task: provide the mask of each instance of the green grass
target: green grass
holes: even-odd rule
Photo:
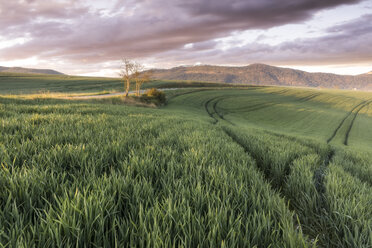
[[[358,148],[368,150],[368,146],[372,146],[372,140],[368,131],[371,122],[372,112],[371,104],[365,106],[361,103],[368,102],[372,98],[372,94],[350,92],[346,91],[323,91],[307,89],[296,89],[272,87],[252,87],[252,88],[237,90],[233,89],[217,90],[207,89],[189,94],[182,95],[170,100],[169,109],[177,109],[180,105],[184,108],[194,111],[205,112],[206,104],[213,117],[218,119],[225,124],[231,122],[239,126],[247,126],[272,130],[284,134],[310,138],[322,142],[330,140],[331,143],[338,144],[343,144],[348,130],[351,125],[348,141],[352,146],[358,146]],[[359,107],[364,107],[357,113]],[[354,119],[356,113],[358,117]],[[338,128],[342,121],[342,125]]]
[[[168,104],[160,109],[123,105],[115,101],[73,101],[42,98],[0,97],[0,218],[0,247],[194,247],[372,247],[371,177],[372,154],[368,151],[372,144],[370,133],[372,110],[368,102],[372,97],[371,93],[268,87],[222,88],[208,87],[167,91]]]
[[[0,73],[0,94],[31,94],[43,92],[64,93],[77,93],[107,91],[113,91],[123,89],[123,84],[119,79],[111,78],[105,78],[83,77],[63,75],[52,75],[30,74]]]
[[[112,92],[120,92],[124,91],[124,82],[119,78],[89,77],[62,75],[27,74],[11,73],[0,73],[0,95],[7,95],[14,94],[18,95],[25,94],[35,94],[48,92],[53,93],[87,93],[92,94]],[[142,86],[143,89],[152,88],[179,88],[202,87],[231,87],[231,84],[213,83],[205,82],[183,81],[152,80],[152,82],[146,83]],[[132,90],[135,89],[133,84]]]

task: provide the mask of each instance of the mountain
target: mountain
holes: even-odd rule
[[[167,69],[156,69],[152,70],[154,79],[173,80],[185,80],[211,82],[216,82],[259,85],[271,85],[292,86],[313,87],[330,88],[349,89],[372,90],[372,74],[364,74],[356,76],[339,75],[328,73],[311,73],[299,70],[278,67],[262,64],[251,64],[251,65],[240,67],[234,67],[203,65],[197,66],[184,66]]]
[[[63,75],[64,74],[57,71],[48,69],[34,69],[30,68],[14,67],[4,67],[0,66],[0,72],[18,73],[24,73],[41,74],[59,75]]]

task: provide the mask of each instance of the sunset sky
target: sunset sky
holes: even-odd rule
[[[135,59],[143,63],[149,68],[167,68],[183,65],[208,64],[241,66],[256,63],[263,63],[312,71],[332,72],[342,74],[358,74],[372,71],[372,0],[241,0],[47,0],[0,0],[0,66],[16,66],[54,69],[68,74],[85,75],[115,76],[122,57]]]

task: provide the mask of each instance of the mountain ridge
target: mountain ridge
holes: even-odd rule
[[[58,75],[64,75],[64,74],[55,70],[49,69],[36,69],[32,68],[14,67],[6,67],[0,66],[0,72],[17,73],[35,74],[39,74]]]
[[[356,76],[317,72],[313,73],[295,69],[278,67],[259,63],[239,67],[227,66],[204,65],[192,66],[181,66],[168,69],[152,69],[154,79],[169,80],[184,80],[195,81],[214,82],[243,84],[264,85],[296,86],[305,87],[331,88],[348,89],[372,90],[372,72]]]

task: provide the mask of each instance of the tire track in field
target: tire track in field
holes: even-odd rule
[[[278,104],[280,103],[273,103],[265,101],[260,103],[247,106],[243,107],[235,108],[221,108],[222,110],[227,111],[230,113],[249,112],[254,111],[273,106]],[[249,95],[243,94],[239,94],[237,95],[233,95],[227,96],[218,100],[214,105],[215,107],[221,99],[222,100],[229,98],[238,97],[250,96]],[[282,93],[288,92],[290,90],[279,90],[281,91],[267,93],[265,94],[270,94],[279,95]],[[215,109],[215,111],[220,118],[225,120],[221,114]],[[318,95],[319,94],[313,94],[315,95],[314,97]],[[258,99],[256,99],[251,100],[254,101]],[[306,96],[306,98],[308,97],[310,96]]]
[[[307,229],[302,229],[305,235],[314,240],[320,236],[324,238],[325,232],[329,227],[326,223],[320,226],[316,223],[323,223],[319,220],[326,218],[331,214],[326,192],[326,185],[325,180],[330,162],[331,162],[335,154],[334,149],[330,148],[321,158],[319,166],[314,172],[312,178],[314,186],[318,194],[316,200],[316,204],[313,209],[313,213],[314,217],[311,222],[310,226],[306,226]],[[260,155],[252,153],[248,150],[244,143],[240,142],[238,137],[231,131],[224,128],[224,132],[235,142],[243,148],[246,154],[253,158],[256,163],[257,167],[264,177],[266,182],[270,185],[272,189],[276,190],[280,193],[281,197],[288,201],[288,208],[295,213],[295,216],[299,217],[299,225],[301,226],[309,221],[307,218],[305,220],[300,217],[303,216],[307,216],[305,210],[302,210],[291,205],[291,197],[281,191],[281,186],[274,187],[272,183],[272,179],[264,169],[264,165],[260,159]],[[269,134],[282,138],[287,138],[313,149],[316,153],[315,145],[309,144],[294,137],[275,133],[268,131]],[[283,170],[285,177],[283,184],[286,185],[286,180],[290,174],[293,162],[301,156],[297,156],[287,163],[287,167]],[[326,241],[321,239],[320,242],[324,242],[321,247],[328,247]],[[294,223],[296,223],[298,219],[294,218]]]
[[[242,107],[236,108],[227,109],[225,108],[219,108],[224,111],[228,111],[230,113],[235,113],[244,112],[248,110],[248,111],[252,108],[259,107],[265,105],[266,107],[265,103],[261,102],[261,103],[254,104]]]
[[[322,209],[328,210],[328,206],[325,195],[326,191],[326,186],[324,181],[328,168],[329,164],[332,160],[335,154],[335,150],[329,146],[328,150],[329,149],[327,153],[323,155],[319,154],[318,147],[314,144],[310,144],[303,140],[290,136],[282,134],[280,134],[270,131],[264,131],[267,133],[271,135],[273,135],[280,138],[284,138],[290,140],[294,142],[297,142],[304,146],[308,147],[314,150],[317,154],[321,155],[321,161],[323,161],[320,165],[318,169],[314,171],[313,178],[314,185],[316,189],[319,194],[320,199],[319,200],[319,207],[318,211],[321,212],[321,208]]]
[[[231,124],[231,125],[235,125],[234,123],[224,118],[223,114],[220,113],[217,108],[217,104],[222,100],[224,100],[230,98],[241,96],[247,96],[245,95],[240,94],[238,95],[222,96],[218,96],[208,100],[204,105],[207,112],[209,116],[213,118],[215,120],[214,124],[215,124],[219,121],[218,120],[214,115],[215,114],[222,120],[223,120]],[[250,108],[248,111],[235,111],[238,112],[248,112],[257,110],[275,105],[276,104],[266,104],[265,106],[261,106],[264,104],[257,104],[253,106],[257,106],[257,107],[252,109],[252,106],[247,107]],[[209,104],[213,102],[215,100],[216,100],[213,104],[212,106],[213,112],[209,111]],[[235,113],[230,111],[229,113]],[[228,109],[225,110],[228,111]]]
[[[204,107],[209,116],[214,119],[213,125],[214,124],[218,123],[219,119],[214,116],[215,113],[221,120],[223,120],[233,125],[236,125],[230,121],[225,119],[223,115],[219,112],[218,113],[217,106],[218,102],[219,102],[222,100],[234,97],[241,96],[247,96],[244,94],[241,94],[237,95],[221,96],[217,96],[212,98],[208,100],[204,103]],[[217,100],[213,103],[212,108],[213,112],[209,110],[209,105],[215,100]]]
[[[327,195],[326,177],[329,169],[329,165],[332,161],[336,153],[335,149],[328,145],[327,153],[321,156],[321,161],[318,168],[314,170],[312,179],[315,189],[317,193],[314,206],[311,212],[313,217],[311,220],[310,225],[306,227],[311,229],[310,233],[309,231],[303,229],[304,233],[313,239],[318,238],[318,243],[319,247],[336,247],[331,244],[328,238],[329,233],[327,233],[327,229],[333,228],[329,222],[323,222],[320,220],[332,218],[333,211],[330,208],[330,204]],[[306,141],[302,141],[294,137],[289,136],[275,133],[268,131],[268,133],[280,137],[288,138],[311,148],[314,148],[318,155],[320,153],[316,151],[316,145],[311,144],[307,144]],[[291,209],[295,212],[301,211],[302,210]],[[301,218],[300,221],[301,224]]]
[[[248,108],[246,109],[248,110],[237,111],[232,113],[237,113],[242,112],[244,113],[251,112],[267,108],[271,107],[275,105],[277,105],[277,103],[262,103],[264,104],[260,104],[254,105],[258,107]]]
[[[262,161],[259,155],[251,152],[244,143],[240,141],[238,137],[231,131],[223,127],[223,130],[226,135],[232,139],[232,141],[242,148],[247,155],[255,161],[257,170],[263,175],[264,180],[270,187],[274,192],[278,192],[281,198],[288,202],[288,209],[294,213],[293,218],[293,224],[294,226],[297,222],[300,226],[304,225],[300,223],[306,223],[306,221],[299,219],[300,213],[293,207],[290,206],[291,202],[289,197],[285,195],[282,188],[286,183],[286,181],[291,172],[291,168],[290,167],[293,163],[299,156],[296,157],[292,160],[288,162],[288,167],[284,169],[285,178],[282,186],[278,185],[276,186],[272,184],[272,179],[265,169],[264,170],[265,166]],[[317,238],[309,233],[303,233],[309,237],[308,243],[311,243],[310,238],[316,239]]]
[[[185,93],[180,93],[170,97],[168,100],[168,101],[175,98],[179,96],[195,93],[203,91],[209,91],[218,90],[222,90],[220,89],[211,88],[209,89],[198,89],[193,91],[183,92]],[[257,88],[264,88],[261,86],[262,87],[258,86],[250,86],[248,87],[243,87],[243,90],[247,90],[252,91],[257,90]],[[182,89],[186,89],[184,88],[179,88]],[[234,88],[233,88],[234,90],[236,89]],[[239,89],[238,87],[237,89]]]
[[[230,109],[225,109],[223,110],[230,111],[230,113],[234,113],[245,112],[243,113],[255,111],[270,107],[271,107],[281,103],[279,102],[274,103],[265,101],[265,102],[260,103],[252,105],[245,107]],[[280,90],[282,91],[267,93],[268,94],[281,95],[279,94],[287,92],[290,90]],[[237,95],[235,96],[230,96],[233,97],[239,96],[241,95]],[[315,97],[319,94],[315,94],[315,96],[313,97]]]
[[[216,101],[215,102],[213,105],[213,109],[215,113],[216,113],[218,117],[227,122],[231,124],[231,125],[235,125],[234,123],[228,120],[226,120],[222,114],[218,112],[217,108],[217,104],[222,100],[229,98],[230,97],[222,97]]]
[[[167,101],[167,103],[171,100],[172,100],[177,97],[184,95],[195,93],[203,91],[209,91],[213,89],[200,89],[198,90],[190,91],[182,93],[180,93],[170,97]]]
[[[277,103],[258,103],[260,104],[255,104],[250,106],[244,107],[238,109],[234,109],[234,111],[229,111],[229,113],[244,113],[251,112],[259,110],[273,106],[279,104]],[[228,111],[228,109],[225,110]]]
[[[336,135],[339,130],[342,126],[346,120],[353,112],[353,111],[359,107],[367,102],[368,101],[362,101],[362,102],[353,107],[353,109],[347,113],[347,114],[341,121],[337,127],[334,131],[330,138],[328,138],[327,143],[330,143]]]
[[[305,138],[300,139],[294,136],[292,136],[284,134],[273,132],[275,131],[264,130],[264,132],[270,135],[276,136],[276,137],[280,138],[284,138],[291,141],[296,142],[302,145],[312,149],[315,151],[317,151],[318,148],[319,147],[314,144],[310,143],[311,141],[308,142],[307,143]],[[322,158],[324,161],[325,159],[324,157],[324,159]]]
[[[298,101],[303,102],[309,101],[310,100],[320,95],[321,94],[315,93],[308,96],[304,97],[298,99]]]
[[[261,154],[256,154],[248,149],[247,145],[240,141],[239,137],[232,131],[227,128],[227,127],[223,126],[222,129],[226,135],[227,135],[245,151],[245,153],[255,160],[257,167],[262,173],[273,189],[278,190],[278,192],[282,193],[282,188],[285,184],[289,174],[291,173],[291,168],[290,168],[294,161],[298,159],[302,155],[297,155],[293,157],[290,161],[287,162],[285,167],[283,171],[284,171],[284,180],[281,184],[276,187],[272,184],[272,179],[270,174],[265,169],[265,165],[262,159],[262,158]]]
[[[257,169],[261,172],[265,179],[270,185],[273,189],[278,190],[278,188],[273,187],[272,183],[271,185],[271,180],[267,172],[267,171],[264,170],[264,166],[265,167],[260,157],[253,154],[243,142],[241,142],[235,133],[231,131],[224,127],[222,127],[222,129],[227,136],[231,138],[233,142],[240,146],[248,156],[254,160],[257,166]]]
[[[223,100],[230,98],[236,97],[247,96],[246,94],[238,94],[240,95],[235,95],[216,97],[213,98],[208,100],[205,104],[205,108],[209,116],[213,118],[214,120],[214,124],[218,123],[218,119],[214,116],[214,112],[221,120],[223,120],[233,125],[235,125],[234,123],[224,118],[224,114],[220,113],[217,107],[218,103]],[[280,103],[269,103],[263,102],[265,103],[260,103],[245,107],[231,109],[227,109],[221,108],[225,111],[229,113],[240,113],[240,112],[244,113],[251,112],[271,107],[276,105]],[[300,101],[304,102],[316,97],[320,94],[318,93],[314,93],[309,95],[302,98],[299,98],[298,101]],[[283,90],[274,93],[270,93],[270,94],[274,94],[278,95],[278,94],[287,92],[290,90]],[[209,109],[209,104],[213,102],[215,99],[216,101],[212,104],[213,111],[212,113]]]
[[[318,169],[314,171],[313,178],[314,185],[319,195],[319,211],[320,213],[322,209],[326,210],[327,214],[329,211],[329,207],[327,201],[326,195],[326,191],[325,178],[327,173],[328,167],[333,158],[335,154],[335,152],[332,148],[328,153],[326,157],[323,161],[323,162]]]
[[[365,107],[369,105],[372,101],[372,100],[370,100],[363,105],[356,111],[350,124],[345,134],[344,145],[348,145],[348,143],[349,135],[351,131],[354,124],[355,120],[357,117],[360,111]]]
[[[319,239],[319,247],[329,247],[330,243],[329,243],[327,231],[330,227],[328,222],[317,221],[324,219],[329,219],[332,214],[328,200],[327,195],[327,188],[325,180],[329,169],[329,165],[333,158],[335,154],[335,150],[331,149],[328,153],[322,164],[314,171],[313,176],[313,181],[315,189],[316,189],[317,195],[315,199],[315,206],[313,210],[315,214],[315,219],[313,220],[315,224],[312,228],[316,229],[317,236]],[[321,223],[320,225],[316,223]]]
[[[281,95],[282,94],[291,91],[288,89],[285,89],[281,90],[268,93],[269,94]]]
[[[261,109],[262,108],[264,108],[272,106],[277,104],[279,103],[272,103],[262,102],[260,103],[254,104],[242,107],[236,108],[229,108],[231,109],[225,108],[221,108],[222,110],[227,111],[230,113],[248,112]],[[236,95],[238,96],[233,96],[225,98],[223,99],[240,96],[241,95]]]
[[[217,98],[221,97],[219,96],[211,98],[204,103],[204,107],[209,116],[214,119],[214,120],[213,124],[217,124],[219,120],[215,117],[214,116],[212,112],[210,112],[208,107],[211,102]]]

